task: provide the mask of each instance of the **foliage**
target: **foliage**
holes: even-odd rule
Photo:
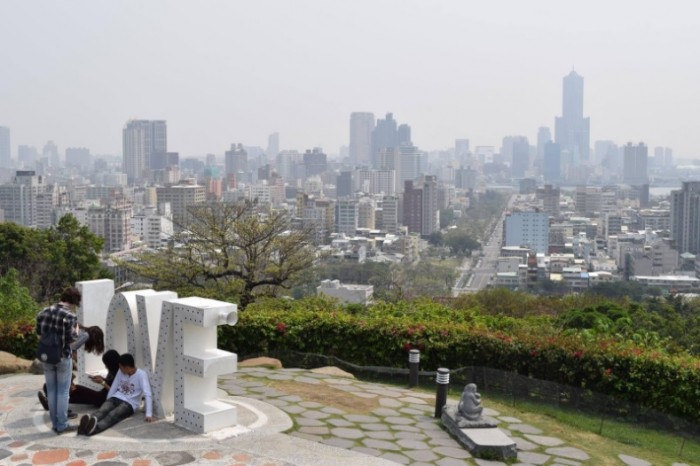
[[[11,269],[0,277],[0,319],[0,350],[28,359],[34,359],[37,342],[35,330],[35,318],[41,307],[32,298],[28,289],[20,284],[17,270]]]
[[[179,225],[181,232],[176,235],[168,248],[140,255],[138,262],[123,265],[140,276],[152,281],[156,289],[167,288],[184,294],[188,293],[232,299],[237,298],[242,310],[260,296],[274,296],[293,285],[296,278],[313,264],[314,254],[310,246],[312,232],[307,229],[291,229],[285,212],[261,212],[255,203],[245,201],[238,203],[215,203],[193,206],[188,209],[189,219],[187,225]]]
[[[414,264],[408,264],[392,265],[368,261],[362,264],[355,262],[338,262],[322,264],[316,267],[316,272],[313,276],[317,281],[321,279],[336,279],[344,283],[374,285],[374,299],[392,302],[404,299],[411,299],[420,296],[442,296],[449,295],[457,275],[456,269],[453,263],[447,260],[443,263],[424,260]]]
[[[452,253],[459,256],[470,256],[472,251],[481,247],[480,243],[463,229],[455,228],[448,231],[444,236],[443,240],[445,245],[449,247]]]
[[[106,273],[99,263],[99,257],[103,244],[103,239],[91,233],[87,227],[81,226],[71,214],[62,217],[56,226],[45,230],[34,229],[11,223],[0,223],[0,275],[5,275],[11,268],[16,270],[19,283],[28,289],[33,299],[41,303],[53,301],[62,290],[78,281],[105,277]]]
[[[267,300],[254,303],[233,328],[222,328],[220,344],[243,355],[290,350],[331,355],[362,365],[404,367],[408,349],[417,348],[421,350],[422,367],[427,370],[443,367],[457,368],[472,365],[491,367],[620,397],[639,404],[700,421],[700,361],[687,355],[671,355],[653,341],[640,342],[608,335],[561,331],[554,316],[534,315],[516,318],[505,314],[495,315],[482,314],[478,307],[467,309],[444,306],[425,299],[390,303],[382,302],[364,308],[356,306],[347,309],[331,300],[316,297],[301,301]],[[625,319],[623,311],[619,317],[609,320],[620,321]],[[651,380],[655,383],[654,389],[648,388]],[[603,308],[591,311],[603,314]],[[610,308],[609,316],[618,310]]]
[[[33,319],[39,311],[39,306],[32,298],[27,288],[22,286],[19,282],[18,278],[18,274],[15,269],[11,269],[0,278],[0,309],[0,322],[11,323]]]
[[[31,360],[35,358],[38,341],[35,331],[35,323],[34,318],[27,318],[15,321],[8,321],[0,320],[0,351],[4,351],[19,357]]]

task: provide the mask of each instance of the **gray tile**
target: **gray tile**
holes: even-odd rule
[[[553,448],[548,448],[545,452],[554,456],[562,457],[585,461],[591,458],[586,452],[577,448],[571,447],[555,447]]]
[[[404,449],[411,450],[427,450],[430,448],[428,444],[422,441],[413,439],[400,439],[395,442]]]
[[[518,460],[524,462],[529,463],[535,465],[542,465],[546,463],[551,457],[548,455],[538,453],[530,452],[518,452],[517,456]]]
[[[443,456],[452,458],[459,459],[471,458],[472,456],[466,449],[459,447],[437,447],[432,449],[433,451]]]
[[[380,458],[381,458],[401,464],[410,464],[410,459],[403,455],[395,453],[386,453],[380,456]]]
[[[356,443],[353,440],[341,438],[330,438],[322,441],[322,443],[340,448],[349,449],[353,447]]]
[[[326,413],[319,411],[308,410],[308,411],[301,413],[301,416],[306,418],[313,419],[325,419],[331,416],[331,414]]]
[[[334,418],[332,419],[327,419],[326,422],[337,427],[345,427],[354,426],[355,424],[344,419]]]
[[[375,416],[362,415],[352,414],[347,414],[342,416],[349,421],[353,422],[362,423],[377,423],[382,420]]]
[[[420,450],[405,450],[401,452],[410,458],[415,461],[427,462],[428,461],[433,461],[439,458],[436,454],[429,450],[422,449]]]
[[[338,427],[331,429],[331,434],[334,436],[347,439],[357,439],[365,437],[365,433],[359,429],[351,428]]]
[[[362,440],[363,444],[368,447],[383,450],[389,450],[398,451],[402,449],[395,443],[388,441],[377,439],[371,438],[367,438]]]

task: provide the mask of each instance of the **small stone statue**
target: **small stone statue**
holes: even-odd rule
[[[482,418],[483,407],[481,405],[481,396],[477,391],[477,386],[473,383],[468,383],[465,387],[458,405],[456,419],[460,426],[471,422],[478,421]]]

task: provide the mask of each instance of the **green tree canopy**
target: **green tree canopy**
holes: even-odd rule
[[[0,277],[0,301],[2,304],[0,307],[0,321],[7,323],[12,322],[24,321],[33,319],[39,310],[39,306],[32,298],[27,288],[21,285],[18,279],[18,274],[15,269],[11,269]]]
[[[11,223],[0,223],[0,274],[5,274],[11,269],[16,270],[19,283],[28,288],[33,299],[41,303],[52,301],[67,286],[73,285],[77,281],[106,277],[106,272],[100,264],[99,257],[103,244],[103,239],[95,235],[85,226],[81,226],[75,217],[69,214],[62,217],[56,226],[45,230],[35,229]]]
[[[443,238],[444,244],[450,248],[453,254],[458,255],[471,255],[472,250],[481,248],[480,243],[466,232],[465,230],[457,228],[453,228],[446,233]]]

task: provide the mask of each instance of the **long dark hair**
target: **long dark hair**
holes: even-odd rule
[[[103,332],[99,326],[92,326],[84,328],[89,336],[89,337],[85,344],[85,351],[98,355],[102,354],[104,351],[104,336]]]
[[[108,375],[107,377],[108,383],[112,383],[111,382],[119,369],[119,365],[120,355],[116,350],[110,349],[103,354],[102,359],[103,362],[108,371]]]

